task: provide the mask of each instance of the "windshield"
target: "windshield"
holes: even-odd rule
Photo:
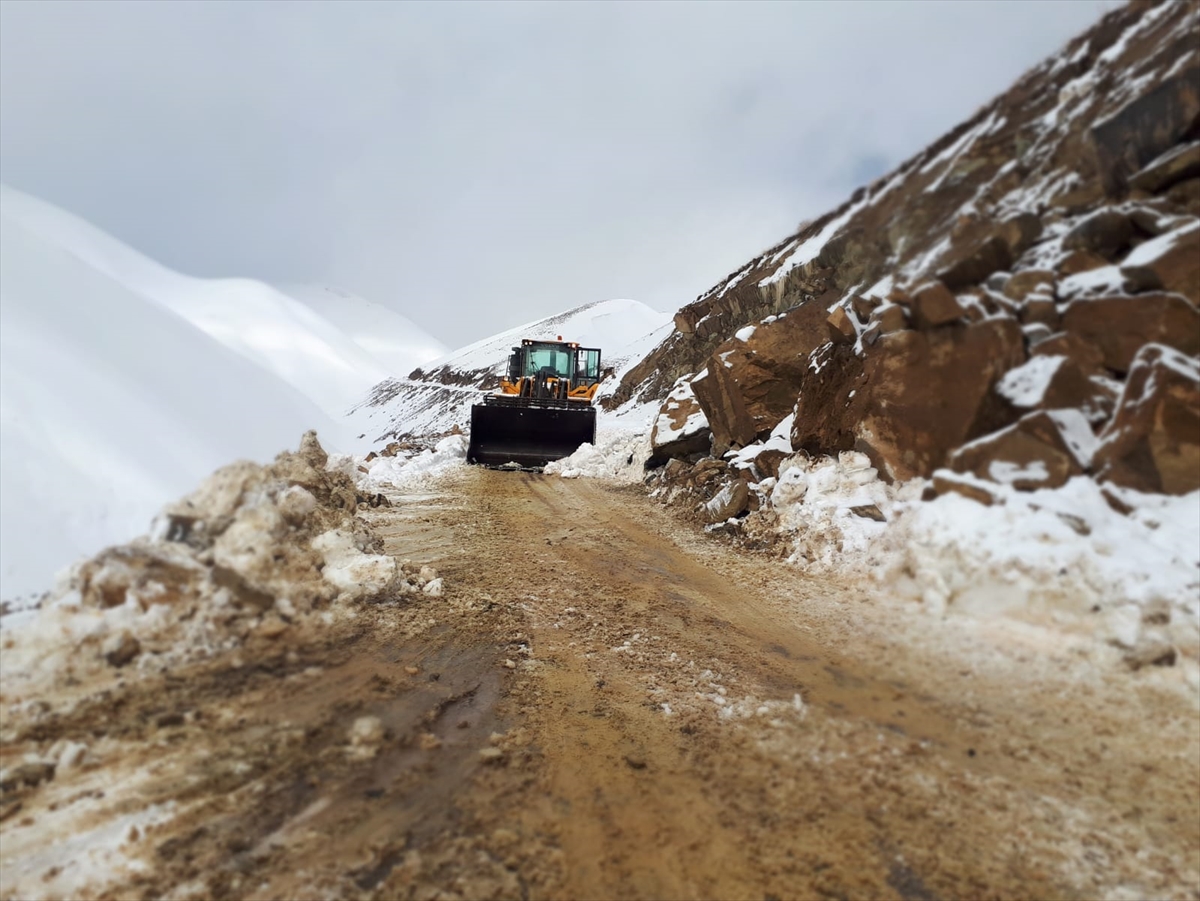
[[[525,376],[532,376],[545,369],[563,378],[569,378],[573,375],[572,370],[572,359],[573,355],[570,349],[555,345],[542,345],[537,344],[527,347]]]

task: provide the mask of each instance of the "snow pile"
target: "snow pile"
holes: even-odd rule
[[[414,453],[399,452],[394,456],[380,456],[365,464],[368,470],[365,481],[360,483],[374,491],[387,486],[403,487],[439,476],[451,468],[464,465],[469,443],[467,437],[461,434],[452,434],[439,440],[434,447]]]
[[[848,560],[878,562],[879,540],[888,528],[887,520],[897,500],[920,491],[917,485],[891,486],[883,482],[865,454],[847,450],[834,457],[811,458],[800,453],[781,462],[778,478],[768,478],[750,486],[760,495],[763,505],[772,515],[757,521],[753,516],[745,528],[752,533],[764,527],[782,535],[791,547],[788,562],[804,565],[814,572],[834,571],[846,566]]]
[[[0,210],[0,478],[0,599],[48,590],[57,571],[79,557],[141,533],[157,509],[233,459],[267,459],[312,427],[334,446],[346,444],[343,429],[293,387],[229,349],[169,309],[86,262],[75,251],[84,240],[75,232],[59,237],[26,225],[22,197],[4,188]]]
[[[933,613],[953,609],[979,616],[1046,612],[1062,615],[1098,613],[1105,636],[1132,647],[1140,636],[1115,634],[1113,624],[1129,619],[1129,608],[1140,610],[1165,609],[1178,644],[1191,648],[1200,640],[1200,491],[1179,497],[1143,494],[1101,486],[1087,477],[1075,477],[1059,489],[1028,492],[999,488],[1004,503],[986,507],[951,492],[929,502],[906,505],[889,539],[896,556],[885,577],[896,589],[920,599]],[[1104,492],[1115,493],[1133,512],[1122,516],[1105,499]]]
[[[382,553],[382,542],[356,514],[360,496],[346,473],[326,469],[329,459],[311,432],[306,434],[298,453],[282,453],[268,467],[242,461],[219,470],[191,494],[166,508],[154,523],[151,537],[107,550],[74,567],[45,605],[1,618],[6,700],[42,691],[49,683],[88,682],[109,667],[159,671],[185,661],[234,650],[255,641],[270,641],[291,630],[331,621],[335,615],[352,615],[351,606],[358,601],[393,601],[421,590],[439,594],[443,585],[432,568],[403,564]]]
[[[544,473],[565,478],[598,478],[621,483],[631,483],[640,482],[644,475],[644,464],[650,453],[649,436],[645,429],[629,429],[603,424],[598,427],[597,444],[584,443],[576,452],[565,458],[552,462],[545,467]]]

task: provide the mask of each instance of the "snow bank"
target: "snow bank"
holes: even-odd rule
[[[157,672],[182,662],[230,651],[257,640],[271,641],[288,631],[328,622],[360,601],[391,602],[421,590],[439,594],[443,586],[434,570],[398,561],[382,553],[382,542],[356,514],[359,496],[346,473],[328,469],[329,460],[310,432],[297,453],[280,454],[272,464],[235,463],[216,472],[191,494],[167,507],[154,523],[150,537],[109,549],[74,567],[45,605],[0,618],[5,701],[38,696],[54,684],[91,683],[109,668]]]
[[[416,483],[438,477],[451,468],[464,465],[469,443],[467,437],[461,434],[452,434],[439,440],[434,448],[411,454],[402,451],[391,457],[378,457],[368,463],[364,463],[368,470],[363,486],[375,490],[387,486],[410,487]]]

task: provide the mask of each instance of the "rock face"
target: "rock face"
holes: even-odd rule
[[[1200,22],[1189,3],[1137,2],[1115,11],[932,146],[736,271],[676,315],[676,331],[626,376],[610,401],[661,399],[674,379],[693,377],[695,399],[710,425],[714,456],[762,442],[786,460],[781,433],[767,437],[791,413],[790,451],[809,455],[863,452],[883,477],[901,480],[938,473],[934,484],[989,502],[1004,495],[997,482],[1019,489],[1050,488],[1083,474],[1149,490],[1185,491],[1196,477],[1192,374],[1200,348],[1200,135]],[[708,505],[754,452],[736,454],[730,471],[678,465],[663,482]],[[1096,431],[1105,434],[1104,451],[1092,461]]]
[[[866,453],[875,469],[892,480],[931,475],[955,448],[1017,418],[1013,408],[992,389],[1004,373],[1024,362],[1025,352],[1021,328],[1012,320],[995,320],[922,332],[907,330],[885,336],[861,358],[850,348],[831,348],[802,383],[792,435],[792,447],[814,453],[831,453],[851,449]]]
[[[1100,479],[1143,491],[1183,494],[1200,488],[1200,364],[1193,358],[1161,345],[1150,345],[1142,349],[1135,358],[1112,420],[1102,434],[1094,465]]]

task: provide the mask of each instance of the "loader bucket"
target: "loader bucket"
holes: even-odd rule
[[[541,467],[547,463],[570,455],[584,443],[595,443],[596,410],[588,404],[572,402],[554,407],[529,405],[490,403],[477,404],[472,407],[470,440],[467,457],[468,462],[488,466],[501,466],[514,462],[523,467]]]

